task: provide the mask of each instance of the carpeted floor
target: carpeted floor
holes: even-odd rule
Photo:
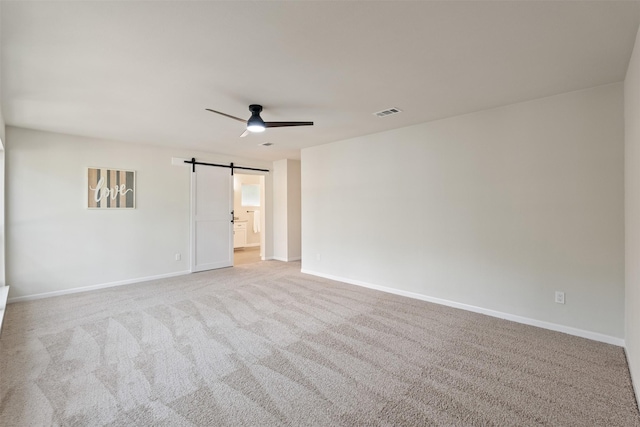
[[[476,314],[300,274],[300,264],[271,261],[128,286],[9,305],[0,345],[0,424],[4,426],[98,426],[422,426],[426,425],[505,426],[640,426],[640,421],[622,348]]]

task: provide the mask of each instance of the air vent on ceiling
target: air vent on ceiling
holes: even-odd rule
[[[274,144],[270,142],[265,142],[258,145],[264,146],[266,147],[271,146]]]
[[[384,117],[402,112],[403,111],[397,108],[390,108],[385,110],[373,113],[375,116],[380,117]]]

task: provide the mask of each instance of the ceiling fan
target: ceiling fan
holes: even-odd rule
[[[249,132],[262,132],[267,128],[303,126],[309,126],[313,125],[313,122],[292,121],[284,122],[266,122],[259,116],[263,108],[261,105],[253,104],[249,106],[249,110],[251,113],[251,117],[246,121],[243,119],[224,113],[210,109],[205,110],[245,123],[246,123],[246,130],[239,136],[243,137],[247,136]]]

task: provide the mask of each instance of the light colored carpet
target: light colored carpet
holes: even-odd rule
[[[384,426],[463,425],[640,426],[640,417],[634,398],[623,350],[614,346],[301,274],[300,264],[271,261],[123,287],[9,305],[5,327],[0,340],[0,423],[4,426],[84,425],[141,426]]]

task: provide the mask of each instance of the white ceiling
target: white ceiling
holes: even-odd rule
[[[1,1],[2,112],[8,125],[95,137],[209,151],[259,159],[299,158],[299,149],[320,144],[536,98],[623,80],[639,23],[639,3],[610,1],[528,2],[453,2],[356,1],[296,2],[121,2]],[[314,127],[272,129],[240,139],[243,124],[205,111],[207,107],[247,119],[250,102],[264,105],[262,116],[266,121],[315,120]],[[391,107],[403,109],[399,115],[379,119],[371,113]],[[276,144],[269,148],[257,145],[266,141]]]

